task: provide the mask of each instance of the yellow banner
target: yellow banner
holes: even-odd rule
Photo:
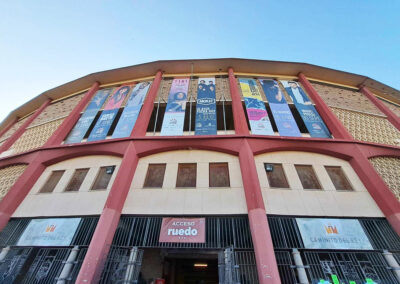
[[[255,80],[254,79],[240,78],[239,80],[243,96],[243,97],[256,99],[260,101],[263,101],[261,94],[258,89],[258,87]]]

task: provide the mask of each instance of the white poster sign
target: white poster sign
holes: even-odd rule
[[[80,222],[82,218],[53,218],[49,219],[33,219],[26,228],[18,241],[17,246],[69,246]]]
[[[342,219],[296,218],[297,223],[302,237],[305,248],[314,249],[346,249],[369,250],[373,249],[361,225],[358,220],[350,219]]]

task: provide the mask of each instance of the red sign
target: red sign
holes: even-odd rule
[[[160,233],[159,242],[178,243],[205,243],[205,218],[163,218]]]

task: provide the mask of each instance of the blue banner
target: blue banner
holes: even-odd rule
[[[104,140],[107,136],[107,134],[119,110],[119,109],[115,108],[117,109],[113,109],[105,110],[103,111],[95,126],[92,130],[87,140],[89,143],[89,141],[93,141]]]
[[[138,116],[143,104],[149,88],[152,82],[148,81],[149,82],[142,82],[136,85],[133,90],[129,98],[112,136],[112,138],[118,138],[129,137],[133,129]]]
[[[81,142],[97,114],[97,113],[102,106],[109,95],[112,89],[103,89],[98,91],[91,101],[82,115],[70,133],[65,141],[65,144],[75,143],[79,143]]]
[[[217,135],[216,107],[215,78],[199,78],[198,85],[196,112],[195,135]]]
[[[281,82],[285,88],[289,96],[290,96],[305,124],[307,129],[312,137],[327,138],[331,137],[330,133],[328,129],[320,116],[304,91],[298,83],[294,81],[289,81],[281,80]]]
[[[282,92],[277,81],[270,79],[259,79],[260,82],[270,106],[274,119],[280,135],[282,136],[301,137],[301,134],[299,130],[295,120],[293,116]]]

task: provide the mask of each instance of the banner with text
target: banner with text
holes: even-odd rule
[[[80,222],[82,218],[52,218],[48,219],[32,219],[26,228],[21,236],[18,241],[17,246],[69,246],[74,236]]]
[[[103,111],[91,132],[89,136],[87,141],[93,141],[104,140],[107,136],[112,124],[115,119],[120,108],[125,98],[130,92],[132,86],[128,85],[126,85],[116,88],[112,96],[108,101]]]
[[[163,218],[159,238],[159,242],[176,243],[205,243],[205,218]]]
[[[99,110],[102,106],[112,90],[111,88],[107,89],[103,89],[98,91],[97,92],[76,124],[72,130],[69,134],[67,139],[65,140],[65,144],[75,143],[79,143],[81,142],[97,114]]]
[[[300,231],[305,248],[312,249],[347,249],[368,250],[372,250],[373,248],[361,225],[358,220],[350,219],[334,219],[312,218],[295,218]]]
[[[169,94],[168,100],[164,117],[161,130],[161,136],[168,136],[183,135],[184,122],[187,98],[187,95],[189,83],[189,78],[178,78],[173,80]]]
[[[146,96],[151,84],[151,81],[139,83],[134,87],[120,118],[116,127],[113,133],[112,138],[116,138],[129,137],[134,127],[139,114],[143,104]]]
[[[282,80],[279,82],[281,82],[288,94],[291,98],[295,105],[295,106],[303,120],[305,124],[307,129],[312,137],[329,138],[331,137],[330,133],[328,129],[320,116],[304,91],[298,83],[299,82]]]
[[[197,103],[196,108],[195,134],[196,135],[217,135],[216,107],[216,99],[215,82],[215,78],[199,78],[198,83]]]
[[[240,85],[245,102],[246,107],[251,130],[252,134],[267,135],[275,135],[265,107],[263,100],[259,91],[255,80],[248,78],[239,78]]]
[[[287,103],[282,91],[281,90],[277,81],[272,79],[259,79],[260,82],[270,106],[271,110],[273,116],[280,135],[283,136],[301,137],[301,134],[294,118]]]

